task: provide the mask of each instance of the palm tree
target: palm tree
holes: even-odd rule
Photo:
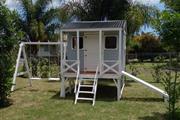
[[[23,30],[26,34],[30,41],[34,42],[37,41],[45,41],[49,40],[52,41],[54,40],[55,30],[57,28],[58,28],[60,24],[60,20],[59,16],[60,12],[58,11],[62,11],[61,8],[53,8],[49,6],[52,4],[52,0],[36,0],[34,3],[34,0],[18,0],[20,4],[19,12],[20,22]]]
[[[140,29],[143,25],[146,27],[148,27],[153,24],[153,22],[158,15],[159,11],[157,10],[158,9],[152,6],[148,6],[140,4],[132,4],[129,9],[126,15],[125,19],[127,20],[128,26],[128,33],[129,37],[130,37],[136,33],[138,33]]]

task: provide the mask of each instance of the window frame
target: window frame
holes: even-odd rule
[[[73,48],[73,38],[77,38],[77,36],[72,36],[71,41],[71,46],[72,50],[77,50],[77,48]],[[78,37],[83,39],[83,48],[79,48],[79,50],[84,50],[84,36],[80,36]]]
[[[119,46],[118,48],[118,36],[116,35],[105,35],[104,38],[104,50],[118,50]],[[106,37],[115,37],[116,39],[116,48],[106,48]]]

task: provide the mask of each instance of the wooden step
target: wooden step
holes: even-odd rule
[[[80,85],[80,87],[95,87],[92,85]]]
[[[79,93],[90,94],[94,94],[94,92],[92,91],[79,91]]]
[[[80,78],[80,81],[94,81],[94,79],[88,78]]]
[[[92,101],[93,99],[94,98],[89,98],[79,97],[76,99],[81,100],[88,100]]]

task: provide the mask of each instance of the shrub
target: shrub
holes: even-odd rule
[[[162,79],[162,82],[165,88],[165,89],[169,96],[168,105],[167,110],[168,108],[168,119],[171,120],[179,120],[178,117],[176,113],[178,108],[176,102],[177,104],[180,94],[180,84],[178,80],[179,78],[177,71],[175,71],[174,76],[174,78],[172,72],[173,71],[168,70],[170,71],[166,71],[164,75],[163,73]]]
[[[1,74],[0,81],[0,107],[8,105],[9,101],[8,102],[8,97],[10,94],[11,81],[13,76],[14,69],[13,67],[15,64],[15,59],[14,55],[17,55],[14,53],[18,40],[20,40],[22,38],[23,34],[18,28],[17,24],[14,24],[18,21],[16,13],[11,11],[6,8],[2,2],[0,2],[0,76]]]
[[[163,73],[162,69],[164,68],[163,61],[164,63],[164,57],[157,57],[157,58],[159,61],[159,63],[153,63],[152,65],[152,69],[153,69],[151,73],[154,80],[155,81],[158,83],[162,80],[161,79]]]

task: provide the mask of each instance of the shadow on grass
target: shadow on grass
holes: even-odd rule
[[[148,97],[144,98],[141,98],[137,97],[139,98],[135,97],[123,97],[122,100],[131,101],[135,101],[148,102],[163,102],[163,99],[161,98],[146,98]]]
[[[0,109],[3,109],[9,107],[13,104],[13,100],[12,99],[8,99],[4,101],[2,101],[4,102],[0,101]]]
[[[160,113],[156,112],[154,112],[153,111],[152,116],[139,117],[139,120],[167,120],[166,117],[167,119],[167,115],[165,114]]]
[[[115,101],[116,99],[116,90],[117,90],[115,86],[110,86],[99,84],[101,85],[98,85],[96,96],[96,101]],[[56,91],[49,91],[47,92],[52,92],[56,93],[55,95],[50,98],[54,99],[58,99],[57,100],[61,99],[66,100],[64,99],[70,100],[74,100],[75,96],[74,91],[73,93],[73,89],[71,93],[67,93],[66,96],[66,98],[62,98],[58,97],[60,96],[60,93]],[[84,95],[80,97],[92,97],[91,95],[87,95],[84,94]]]
[[[176,120],[180,120],[180,109],[177,109],[176,113],[175,114],[175,118],[169,118],[168,113],[164,113],[163,115],[163,113],[153,112],[151,116],[139,117],[139,120],[173,120],[171,119]]]
[[[109,102],[116,101],[117,99],[117,88],[114,86],[110,86],[103,84],[99,84],[97,90],[96,97],[96,101],[104,101]],[[163,99],[161,98],[149,98],[145,97],[147,98],[133,97],[123,97],[122,100],[133,101],[149,102],[163,102]],[[51,97],[53,98],[51,99],[57,99],[57,100],[61,99],[65,100],[65,99],[69,100],[73,100],[75,99],[75,95],[73,91],[73,89],[71,93],[67,93],[66,96],[66,98],[62,98],[58,97],[60,96],[60,93],[56,91],[47,91],[50,92],[55,93],[55,95]],[[88,94],[84,94],[81,96],[79,97],[87,97],[92,98],[93,96]],[[86,88],[82,90],[84,91],[88,90],[86,89]]]

